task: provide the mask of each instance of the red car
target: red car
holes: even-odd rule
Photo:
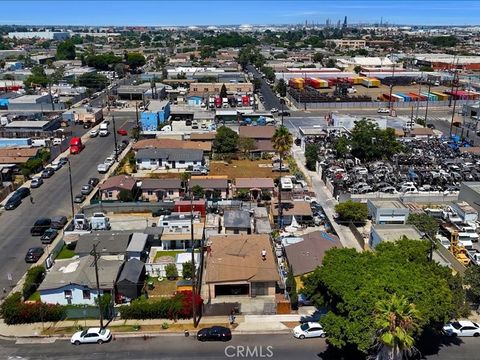
[[[119,129],[118,131],[117,129],[117,134],[121,135],[122,136],[126,136],[128,135],[128,131],[124,129]]]

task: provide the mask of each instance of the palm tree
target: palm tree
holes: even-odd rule
[[[277,128],[272,138],[273,147],[279,155],[280,159],[280,176],[282,173],[282,166],[283,158],[288,154],[292,147],[293,143],[293,138],[287,128],[283,124],[278,128]],[[282,218],[281,187],[281,182],[279,182],[278,207],[278,227],[281,228],[283,223]]]
[[[375,309],[376,319],[375,323],[378,328],[376,335],[375,343],[373,347],[374,353],[370,358],[372,360],[400,360],[407,359],[419,352],[414,346],[413,332],[418,328],[419,314],[414,304],[409,303],[407,299],[403,296],[399,297],[395,294],[387,299],[381,300],[376,304]]]
[[[191,176],[190,172],[183,172],[182,174],[181,172],[181,177],[182,183],[184,187],[185,195],[187,194],[188,190],[188,183]]]

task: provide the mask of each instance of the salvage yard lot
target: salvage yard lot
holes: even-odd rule
[[[249,177],[261,177],[272,178],[274,179],[280,176],[280,172],[272,172],[272,164],[271,160],[260,160],[256,161],[244,160],[234,160],[230,163],[219,161],[210,161],[210,170],[209,175],[215,176],[222,175],[228,176],[228,179],[232,180],[236,178]],[[283,172],[284,175],[289,173]]]

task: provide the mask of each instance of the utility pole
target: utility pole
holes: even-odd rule
[[[114,148],[115,156],[115,161],[118,161],[118,154],[116,130],[115,121],[113,114],[112,116],[113,130],[114,142],[115,150]]]
[[[424,121],[426,125],[427,122],[428,116],[428,111],[429,99],[431,87],[431,81],[429,77],[428,79],[428,86],[427,99],[426,106],[425,117]]]
[[[455,85],[455,95],[454,95],[452,90],[452,95],[450,98],[454,96],[455,96],[453,103],[452,115],[450,127],[450,136],[452,135],[454,119],[455,115],[456,108],[457,96],[459,86],[458,77],[458,72],[456,71],[454,76],[453,85]],[[463,127],[462,129],[462,136],[463,134]]]
[[[138,102],[135,103],[136,113],[136,128],[137,130],[135,134],[136,139],[138,142],[139,137],[139,133],[140,129],[139,124],[139,119],[138,106]]]
[[[93,247],[91,255],[93,255],[94,259],[94,264],[96,281],[97,299],[98,306],[99,310],[100,324],[100,328],[103,328],[103,315],[101,303],[100,286],[99,280],[98,265],[98,255],[96,249],[96,248],[98,244],[93,244]]]
[[[390,85],[389,100],[389,113],[391,117],[392,115],[393,106],[392,97],[393,86],[395,71],[395,63],[393,63],[392,70],[392,81]]]
[[[74,207],[73,188],[71,170],[71,164],[69,158],[67,158],[68,165],[69,181],[70,193],[71,205],[72,219],[74,218],[75,212]]]
[[[194,253],[195,248],[194,244],[195,240],[194,235],[194,223],[193,218],[194,220],[193,201],[193,194],[190,189],[190,206],[191,204],[190,217],[191,217],[190,221],[191,231],[190,229],[191,237],[191,250],[192,274],[192,308],[193,324],[196,329],[198,324],[197,320],[196,307],[196,278],[195,255],[195,251]]]

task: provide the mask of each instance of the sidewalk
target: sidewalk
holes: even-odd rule
[[[291,327],[297,324],[306,315],[298,314],[290,315],[237,315],[233,326],[229,325],[227,316],[210,316],[202,318],[197,328],[194,327],[191,319],[187,320],[179,320],[176,322],[166,319],[136,320],[115,320],[108,323],[104,323],[112,332],[117,337],[159,336],[170,335],[179,335],[184,336],[186,329],[192,336],[201,328],[217,325],[230,327],[233,333],[244,334],[279,333],[291,333]],[[51,322],[28,324],[14,325],[8,326],[0,319],[0,337],[11,338],[68,338],[76,331],[81,328],[94,327],[99,327],[99,320],[79,320],[68,320],[55,323]],[[162,330],[162,327],[166,322],[170,328]],[[138,327],[137,331],[134,330]]]
[[[318,201],[323,208],[325,213],[328,217],[333,227],[337,233],[342,244],[346,248],[353,248],[358,251],[362,251],[362,248],[348,227],[337,224],[333,219],[335,211],[335,206],[338,202],[327,189],[321,180],[318,174],[312,171],[307,170],[305,166],[305,159],[304,154],[300,147],[293,145],[292,152],[293,156],[299,168],[309,179],[307,179],[312,186],[316,194]]]

